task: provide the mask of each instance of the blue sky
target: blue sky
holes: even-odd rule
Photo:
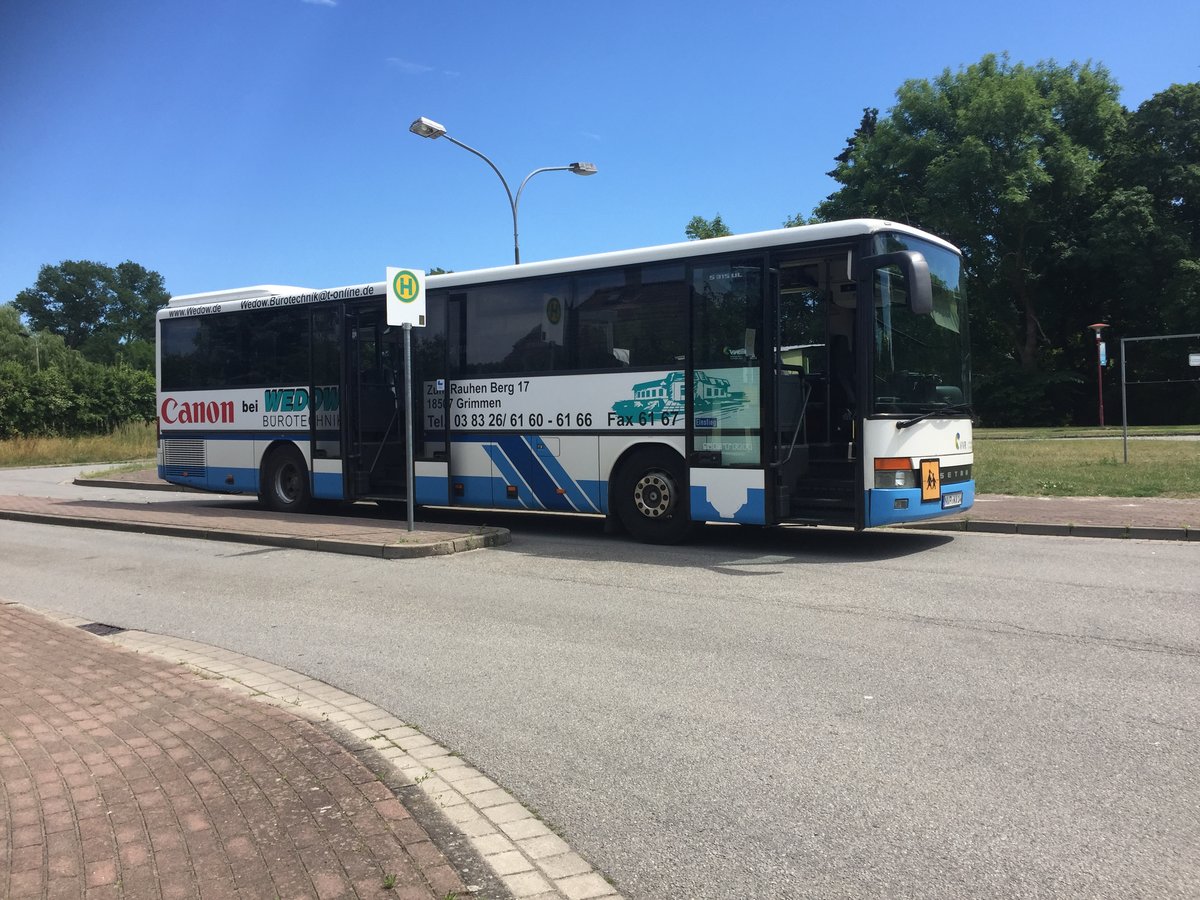
[[[374,0],[0,0],[0,303],[34,283],[40,265],[68,259],[133,260],[162,273],[175,294],[268,283],[323,287],[383,280],[386,265],[471,269],[511,262],[511,214],[500,182],[482,161],[448,142],[424,140],[407,131],[413,118],[426,115],[490,157],[515,187],[534,168],[591,160],[600,172],[589,179],[552,171],[531,180],[520,204],[522,258],[526,261],[679,241],[690,217],[720,215],[738,233],[777,227],[792,213],[807,213],[835,188],[826,174],[867,105],[887,110],[900,83],[972,63],[988,52],[1008,52],[1013,60],[1096,61],[1110,68],[1130,109],[1173,83],[1200,80],[1200,5],[1197,0],[884,4],[773,2],[510,3],[467,0],[409,3]]]

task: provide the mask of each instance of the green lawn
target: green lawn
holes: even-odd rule
[[[1093,437],[1100,429],[1055,429],[1063,435],[1058,439],[1046,439],[1033,429],[1017,435],[1016,430],[979,430],[975,432],[975,473],[977,492],[1022,495],[1065,496],[1200,497],[1200,440],[1140,439],[1130,437],[1128,463],[1124,462],[1123,443],[1119,429],[1115,436]]]

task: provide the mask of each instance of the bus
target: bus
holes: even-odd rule
[[[427,277],[425,326],[411,329],[411,378],[405,384],[402,329],[388,324],[383,281],[322,290],[270,285],[175,297],[157,315],[158,472],[168,482],[216,492],[255,494],[271,510],[301,512],[315,501],[374,501],[438,507],[473,507],[602,515],[640,541],[669,544],[685,539],[696,523],[798,524],[865,528],[924,520],[969,509],[974,499],[970,362],[962,255],[943,239],[902,224],[861,219]],[[406,403],[413,409],[413,470],[407,466]]]

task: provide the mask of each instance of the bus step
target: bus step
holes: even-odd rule
[[[833,482],[805,482],[795,486],[792,491],[792,504],[814,503],[821,504],[832,502],[849,505],[853,505],[854,490],[852,485]]]
[[[791,507],[794,510],[802,508],[815,509],[837,509],[842,508],[853,509],[853,504],[849,496],[836,496],[804,495],[804,496],[792,496]]]
[[[407,502],[407,496],[404,492],[394,493],[389,492],[387,493],[374,493],[366,495],[361,495],[358,499],[365,501],[369,501],[384,504],[403,504]]]
[[[855,512],[853,508],[845,507],[817,507],[802,505],[794,505],[785,521],[809,524],[844,525],[855,525]]]

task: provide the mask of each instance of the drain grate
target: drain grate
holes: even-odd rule
[[[105,636],[122,633],[128,629],[108,624],[92,622],[77,627],[94,635]]]

